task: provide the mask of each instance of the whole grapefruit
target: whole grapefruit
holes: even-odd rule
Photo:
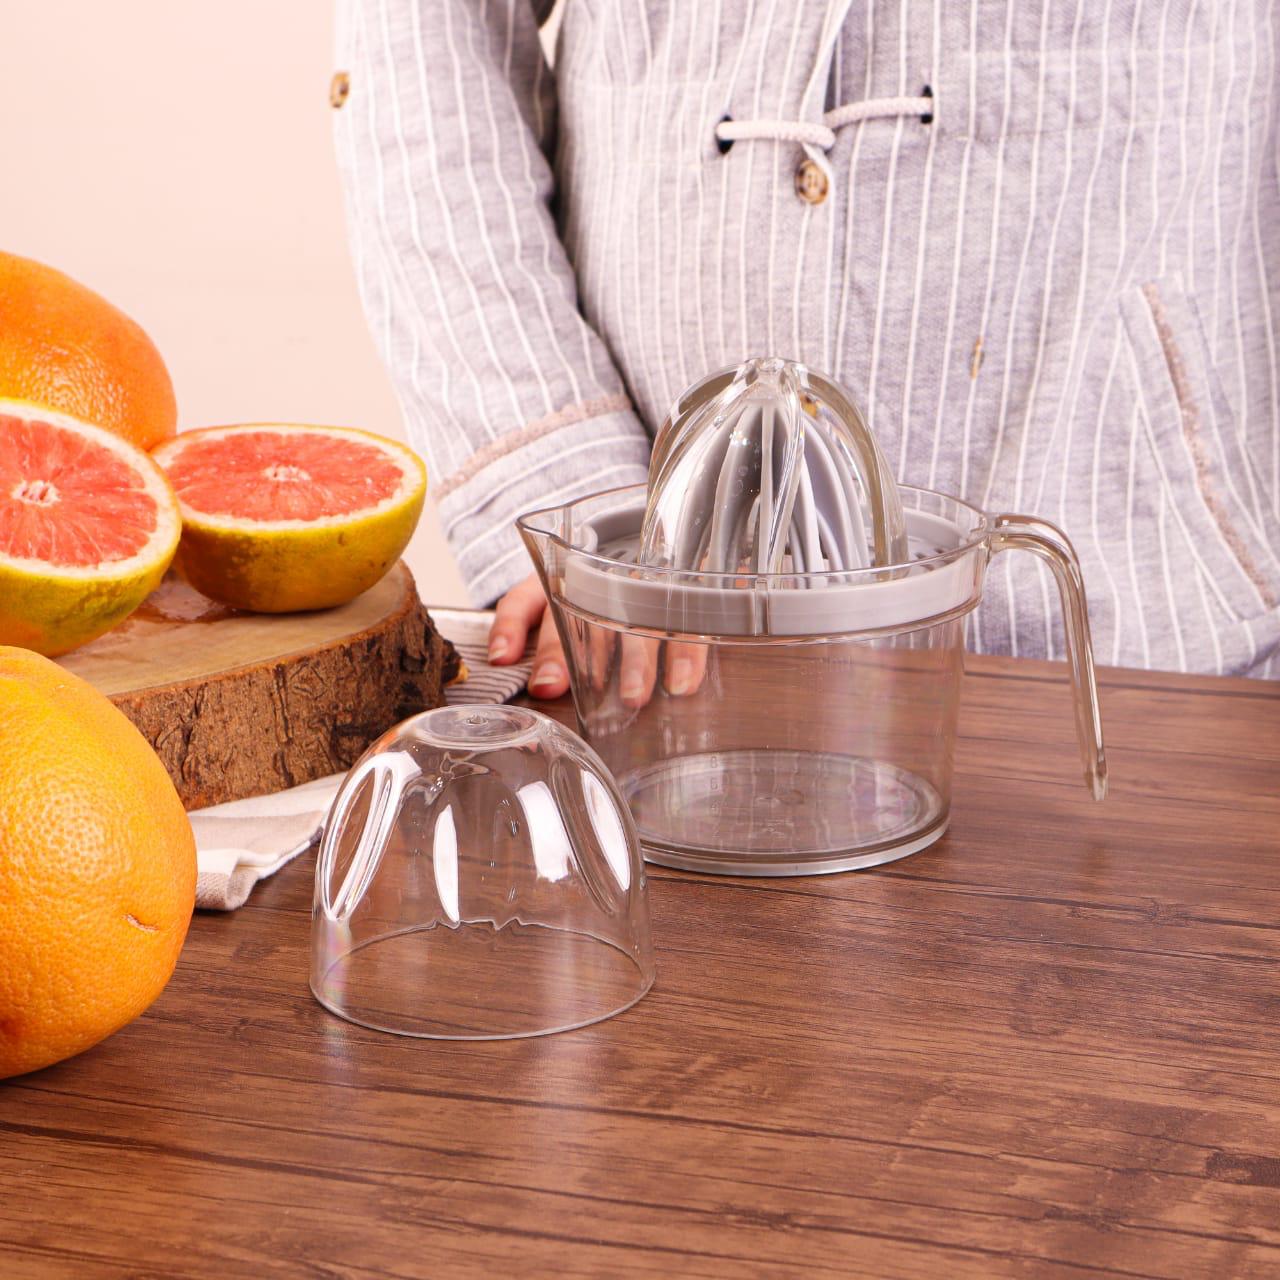
[[[193,832],[167,772],[139,732],[100,692],[47,659],[23,649],[0,647],[0,1079],[34,1070],[86,1050],[139,1015],[156,999],[172,974],[194,907],[196,864]]]
[[[0,252],[0,397],[30,401],[105,428],[148,450],[175,434],[177,412],[173,384],[159,352],[142,328],[104,298],[56,269],[17,255]]]

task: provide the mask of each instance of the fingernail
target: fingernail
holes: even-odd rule
[[[490,661],[495,661],[501,659],[508,651],[509,647],[509,643],[506,637],[500,635],[491,638],[489,643],[488,652],[488,657]]]
[[[641,671],[633,669],[625,669],[622,673],[620,683],[620,693],[622,698],[627,701],[636,701],[643,697],[644,689],[644,679]]]
[[[694,676],[694,669],[692,661],[687,658],[676,658],[671,664],[668,673],[667,686],[669,693],[675,696],[682,696],[692,691]]]
[[[548,664],[539,668],[534,674],[529,683],[529,689],[558,684],[564,679],[562,668],[555,664]]]

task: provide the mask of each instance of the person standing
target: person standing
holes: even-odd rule
[[[553,72],[538,36],[551,4],[524,0],[339,0],[338,62],[350,79],[336,128],[355,261],[365,307],[416,444],[427,456],[443,525],[475,602],[501,601],[492,639],[495,661],[515,661],[544,604],[511,521],[520,512],[645,479],[650,436],[679,392],[703,374],[755,354],[798,358],[848,385],[902,481],[952,492],[989,510],[1027,511],[1062,524],[1081,557],[1100,662],[1280,677],[1280,182],[1277,176],[1276,14],[1270,1],[1042,0],[1036,3],[923,0],[565,0]],[[976,649],[1060,658],[1064,650],[1050,585],[1034,563],[1007,556],[995,564],[969,639]],[[567,681],[551,626],[544,627],[530,690],[555,697]]]

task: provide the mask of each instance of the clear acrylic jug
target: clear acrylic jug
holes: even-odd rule
[[[966,614],[978,605],[989,557],[1005,550],[1029,550],[1052,569],[1061,594],[1084,779],[1097,800],[1106,793],[1106,767],[1084,593],[1075,552],[1057,527],[1029,517],[987,514],[946,494],[901,487],[911,558],[901,565],[839,573],[730,575],[646,567],[633,562],[646,491],[639,485],[526,515],[517,522],[541,576],[565,649],[580,730],[612,771],[632,811],[648,859],[691,870],[746,875],[812,874],[872,866],[909,855],[940,838],[948,824]]]

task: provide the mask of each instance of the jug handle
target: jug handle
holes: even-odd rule
[[[1097,802],[1106,796],[1108,776],[1085,593],[1078,558],[1066,534],[1051,522],[1015,514],[1002,514],[992,517],[993,530],[987,543],[993,555],[1006,550],[1025,550],[1037,556],[1052,570],[1059,590],[1072,683],[1077,736],[1085,782]]]
[[[362,899],[380,863],[407,784],[421,775],[412,755],[398,751],[373,756],[361,761],[349,772],[336,797],[326,823],[316,868],[316,887],[318,903],[328,918],[340,922],[348,917]],[[370,774],[374,775],[368,813],[349,867],[336,894],[330,891],[340,832],[365,779]]]

